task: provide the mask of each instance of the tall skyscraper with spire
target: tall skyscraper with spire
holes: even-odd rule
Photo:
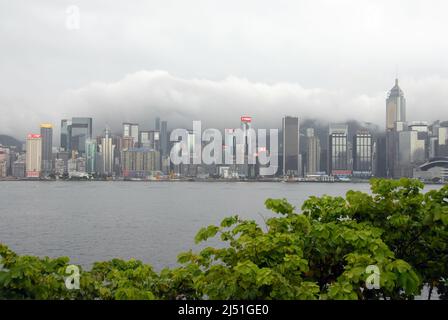
[[[397,122],[406,122],[406,102],[403,91],[401,89],[398,84],[398,79],[395,79],[395,84],[393,88],[389,91],[388,96],[386,100],[386,130],[394,130]]]
[[[398,79],[395,79],[395,85],[389,92],[386,101],[386,172],[388,177],[397,177],[398,151],[398,132],[403,131],[405,127],[406,115],[406,101],[402,90],[398,84]]]

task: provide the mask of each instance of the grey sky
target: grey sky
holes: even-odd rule
[[[446,39],[448,3],[444,1],[366,1],[362,0],[264,1],[212,1],[110,1],[79,0],[65,1],[48,1],[0,0],[0,132],[22,138],[29,131],[37,131],[40,122],[52,122],[58,127],[60,118],[75,116],[93,116],[97,135],[106,122],[116,130],[122,121],[136,121],[149,128],[156,114],[171,121],[170,127],[191,125],[191,120],[204,120],[207,126],[236,126],[241,113],[252,115],[258,125],[279,127],[282,114],[340,120],[351,118],[383,124],[386,92],[392,87],[397,69],[407,100],[408,118],[426,120],[447,119],[448,83],[448,43]],[[66,29],[67,8],[71,4],[80,8],[80,30]]]

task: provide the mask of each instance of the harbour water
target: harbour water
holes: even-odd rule
[[[369,191],[369,185],[360,183],[307,183],[223,182],[35,182],[2,181],[0,185],[0,242],[6,244],[17,253],[51,257],[64,256],[70,257],[72,262],[88,267],[94,262],[114,258],[128,259],[132,257],[153,265],[156,270],[176,265],[176,258],[178,253],[195,247],[194,237],[199,228],[212,224],[219,224],[224,217],[237,214],[242,217],[262,223],[264,218],[274,215],[264,207],[264,201],[268,198],[286,198],[299,209],[304,200],[313,195],[344,195],[348,189]]]

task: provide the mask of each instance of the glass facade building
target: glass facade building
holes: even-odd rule
[[[355,175],[368,177],[372,175],[373,171],[373,142],[372,135],[367,131],[360,131],[353,137],[353,174]]]
[[[328,148],[329,152],[328,161],[328,173],[332,175],[346,175],[351,174],[349,163],[348,139],[348,126],[344,124],[331,124],[329,130],[329,139]]]
[[[42,139],[42,173],[45,175],[49,175],[52,171],[53,165],[52,152],[52,148],[53,126],[50,124],[41,124],[40,128],[40,132]]]
[[[285,116],[282,121],[283,139],[283,175],[292,175],[296,176],[299,175],[299,121],[298,117]]]
[[[86,140],[91,139],[92,137],[92,118],[82,117],[78,117],[76,118],[72,118],[72,120],[67,120],[65,119],[61,121],[61,139],[60,143],[61,147],[64,151],[76,151],[80,155],[85,153]]]

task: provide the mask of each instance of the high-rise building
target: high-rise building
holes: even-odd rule
[[[169,148],[168,142],[169,140],[167,128],[167,121],[161,121],[160,138],[160,143],[161,155],[164,156],[168,155],[169,153],[168,147]]]
[[[448,157],[448,127],[440,127],[438,130],[437,135],[438,137],[437,156],[446,157]]]
[[[30,178],[39,178],[41,173],[42,163],[42,138],[40,134],[28,134],[26,141],[26,176]]]
[[[331,124],[329,128],[328,158],[328,173],[331,175],[350,175],[351,173],[349,154],[348,133],[348,126],[344,124]]]
[[[390,91],[386,100],[386,130],[393,130],[395,127],[395,122],[406,122],[406,102],[403,91],[401,89],[398,84],[398,79],[396,79],[394,87]]]
[[[44,175],[49,175],[52,171],[53,168],[52,163],[53,163],[52,148],[53,126],[50,124],[41,124],[40,129],[40,131],[42,139],[42,171]]]
[[[308,128],[307,131],[307,160],[306,173],[309,174],[315,174],[319,172],[320,172],[320,154],[321,152],[320,141],[318,137],[314,135],[314,129],[312,128]]]
[[[69,131],[70,133],[70,151],[77,151],[80,156],[85,153],[86,140],[92,138],[92,118],[82,117],[73,117],[71,123],[71,127]]]
[[[106,128],[104,135],[101,139],[100,151],[102,156],[102,171],[101,173],[108,175],[112,175],[114,170],[114,151],[115,145],[113,145],[113,140],[110,133],[109,129]]]
[[[123,176],[133,178],[144,178],[149,176],[155,171],[160,171],[160,152],[146,148],[133,148],[126,150],[122,151],[122,158],[121,160]]]
[[[386,169],[388,177],[397,177],[396,168],[397,170],[398,150],[398,136],[397,132],[404,131],[406,130],[406,102],[403,91],[401,89],[398,84],[398,79],[396,79],[394,87],[389,92],[386,101]]]
[[[3,178],[7,176],[8,176],[8,174],[10,163],[10,150],[9,148],[5,148],[0,145],[0,177]]]
[[[379,133],[375,135],[376,151],[374,158],[375,164],[375,171],[374,175],[377,177],[387,177],[386,158],[387,154],[386,141],[386,134],[384,133]]]
[[[395,170],[396,177],[413,177],[413,169],[419,165],[423,164],[425,161],[425,138],[421,139],[422,137],[420,132],[416,131],[402,131],[398,133],[398,150],[397,166]]]
[[[156,117],[155,122],[155,129],[156,131],[160,131],[160,118],[158,117]]]
[[[135,147],[139,146],[139,125],[136,123],[123,123],[123,137],[132,137],[133,139],[133,147]]]
[[[96,172],[96,161],[97,147],[97,143],[95,139],[90,139],[86,140],[85,154],[86,154],[85,160],[86,172],[91,174]]]
[[[282,121],[283,141],[283,174],[288,175],[299,176],[299,121],[298,117],[285,116]]]
[[[71,120],[63,119],[61,122],[60,142],[61,149],[64,151],[69,151],[71,150],[70,146],[71,128]]]
[[[353,175],[363,177],[368,177],[372,176],[374,167],[373,162],[373,147],[374,145],[372,136],[370,132],[366,130],[359,130],[353,138]]]
[[[155,150],[160,151],[160,131],[151,130],[149,131],[140,131],[140,146],[143,148],[147,148]]]
[[[140,131],[139,133],[140,137],[139,139],[140,143],[140,147],[145,148],[150,148],[151,144],[150,139],[150,131]]]

